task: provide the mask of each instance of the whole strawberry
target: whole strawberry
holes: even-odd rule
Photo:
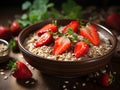
[[[113,76],[111,74],[105,73],[107,74],[104,74],[101,76],[99,81],[100,85],[105,86],[106,87],[111,85],[113,80]]]
[[[11,37],[11,32],[9,28],[5,26],[0,25],[0,39],[2,39],[9,40]]]
[[[118,30],[119,32],[120,28],[120,14],[116,13],[113,13],[109,14],[106,18],[106,24],[113,29]]]
[[[18,35],[20,32],[22,30],[20,25],[18,21],[16,20],[15,20],[11,23],[10,28],[11,32],[13,36],[18,36]]]
[[[12,67],[12,75],[17,79],[27,79],[32,77],[32,73],[29,69],[23,62],[17,61],[16,62],[10,61],[9,65],[7,66]]]

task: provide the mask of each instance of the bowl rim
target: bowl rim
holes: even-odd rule
[[[35,26],[40,24],[44,22],[51,21],[53,20],[44,20],[46,21],[42,21],[38,23],[30,25],[23,29],[18,36],[18,42],[19,48],[20,48],[26,53],[37,58],[42,58],[39,60],[45,60],[45,58],[47,62],[53,62],[58,63],[56,62],[63,63],[72,63],[70,64],[77,63],[75,64],[80,63],[88,63],[96,61],[101,60],[107,57],[108,57],[108,56],[113,54],[117,46],[117,39],[114,33],[112,33],[109,29],[104,26],[100,24],[91,23],[94,24],[99,27],[103,29],[111,35],[112,35],[113,38],[115,43],[114,47],[112,47],[112,49],[106,54],[102,56],[95,58],[90,58],[86,60],[71,61],[62,61],[49,59],[36,55],[24,48],[24,47],[20,39],[21,35],[28,29]],[[76,20],[74,19],[54,19],[58,21],[59,20]]]

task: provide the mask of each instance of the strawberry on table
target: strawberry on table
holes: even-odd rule
[[[112,28],[116,30],[120,30],[120,14],[116,13],[113,13],[109,14],[106,18],[106,24]]]
[[[71,44],[71,42],[67,37],[63,36],[62,37],[58,37],[55,41],[55,44],[53,48],[53,54],[56,55],[62,54],[64,52],[70,48]]]
[[[62,32],[65,32],[63,33],[68,32],[66,31],[70,28],[75,32],[76,32],[77,34],[80,23],[77,21],[71,21],[70,23],[63,28]]]
[[[52,32],[57,32],[58,30],[57,25],[53,24],[48,24],[44,26],[40,29],[36,31],[36,34],[40,36],[42,34],[49,31]]]
[[[98,34],[96,26],[95,26],[91,24],[87,24],[86,26],[81,28],[80,30],[80,34],[89,40],[93,45],[97,46],[101,43],[100,42],[99,34]]]
[[[11,32],[9,28],[5,26],[1,25],[0,26],[0,38],[2,39],[9,40],[11,37]]]
[[[13,62],[15,61],[9,61],[11,62],[7,65],[12,68],[12,75],[17,79],[27,79],[32,77],[32,73],[29,69],[23,62],[19,61]]]
[[[42,34],[34,44],[35,47],[40,47],[38,46],[46,45],[51,43],[53,39],[52,34],[49,33],[51,32],[47,32],[43,34]]]
[[[101,85],[106,87],[111,85],[113,80],[113,76],[110,74],[106,73],[101,76],[99,81],[100,85]]]
[[[22,30],[20,25],[18,21],[16,20],[14,20],[11,24],[10,29],[13,36],[17,36],[20,32]]]
[[[88,52],[89,48],[88,44],[85,42],[82,41],[77,43],[76,44],[74,48],[74,53],[75,57],[79,58],[80,57],[84,55]]]

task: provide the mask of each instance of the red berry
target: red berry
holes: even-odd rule
[[[55,40],[55,44],[53,50],[53,54],[56,55],[61,54],[70,48],[71,44],[70,40],[67,38],[63,36],[64,37],[59,37]]]
[[[58,30],[57,26],[54,24],[48,24],[44,26],[40,29],[38,30],[37,30],[36,34],[40,36],[42,34],[49,31],[52,32],[57,32]]]
[[[106,24],[112,28],[116,30],[120,30],[120,14],[116,13],[113,13],[109,14],[106,18]]]
[[[79,58],[80,57],[84,55],[88,52],[89,48],[88,44],[84,42],[81,41],[81,42],[76,43],[75,47],[74,48],[74,53],[75,57]]]
[[[5,26],[0,26],[0,38],[2,39],[9,40],[11,37],[11,33],[10,29]]]
[[[11,32],[13,36],[16,36],[20,33],[21,29],[20,25],[17,20],[14,20],[11,25],[10,28]]]
[[[86,38],[94,45],[98,46],[100,43],[99,35],[97,31],[97,29],[94,25],[90,24],[89,23],[86,27],[82,27],[80,30],[80,34]]]
[[[43,34],[42,34],[34,44],[35,47],[38,47],[43,45],[47,45],[51,43],[53,39],[52,35],[48,32],[47,32]]]
[[[65,33],[70,27],[74,32],[76,32],[77,34],[79,26],[80,25],[78,21],[71,21],[70,23],[63,28],[64,29],[61,31]]]

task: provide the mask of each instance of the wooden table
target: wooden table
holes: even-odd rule
[[[53,76],[51,75],[41,74],[41,72],[31,66],[26,62],[21,54],[22,53],[12,53],[11,51],[10,56],[10,57],[15,58],[17,60],[23,61],[29,67],[33,74],[33,77],[31,79],[27,80],[17,80],[12,76],[10,76],[9,77],[10,71],[7,67],[7,64],[8,62],[0,64],[0,90],[94,90],[116,90],[120,89],[120,58],[117,58],[113,57],[111,63],[110,61],[110,65],[112,66],[112,71],[117,74],[114,75],[116,80],[113,83],[110,87],[103,87],[96,83],[95,80],[91,80],[87,81],[86,79],[87,75],[85,76],[74,78],[65,78]],[[13,18],[13,15],[17,14],[21,14],[20,9],[12,8],[10,9],[0,9],[1,12],[0,17],[0,24],[4,24],[8,22],[8,20]],[[5,76],[9,76],[5,81],[5,78],[4,80]]]
[[[120,63],[119,61],[115,61],[114,62],[115,58],[113,58],[110,64],[112,66],[112,70],[115,74],[116,71],[116,74],[114,75],[116,80],[115,81],[111,86],[106,88],[107,87],[103,87],[99,85],[99,84],[92,80],[88,81],[86,80],[88,76],[83,76],[75,78],[67,78],[52,76],[53,75],[40,74],[42,73],[28,64],[27,63],[24,59],[22,55],[19,53],[13,54],[15,53],[11,53],[10,56],[15,58],[17,60],[24,62],[29,67],[33,74],[33,77],[31,79],[27,80],[17,80],[12,76],[10,76],[9,75],[10,73],[10,71],[7,67],[6,69],[7,65],[7,62],[3,64],[4,63],[0,64],[0,70],[4,69],[5,75],[1,75],[0,73],[0,90],[65,90],[66,87],[67,89],[68,90],[93,90],[91,89],[98,90],[115,90],[120,89]],[[4,78],[5,76],[9,76],[8,78],[8,79],[5,80]],[[90,78],[93,79],[95,78]],[[2,72],[1,70],[0,72]]]

